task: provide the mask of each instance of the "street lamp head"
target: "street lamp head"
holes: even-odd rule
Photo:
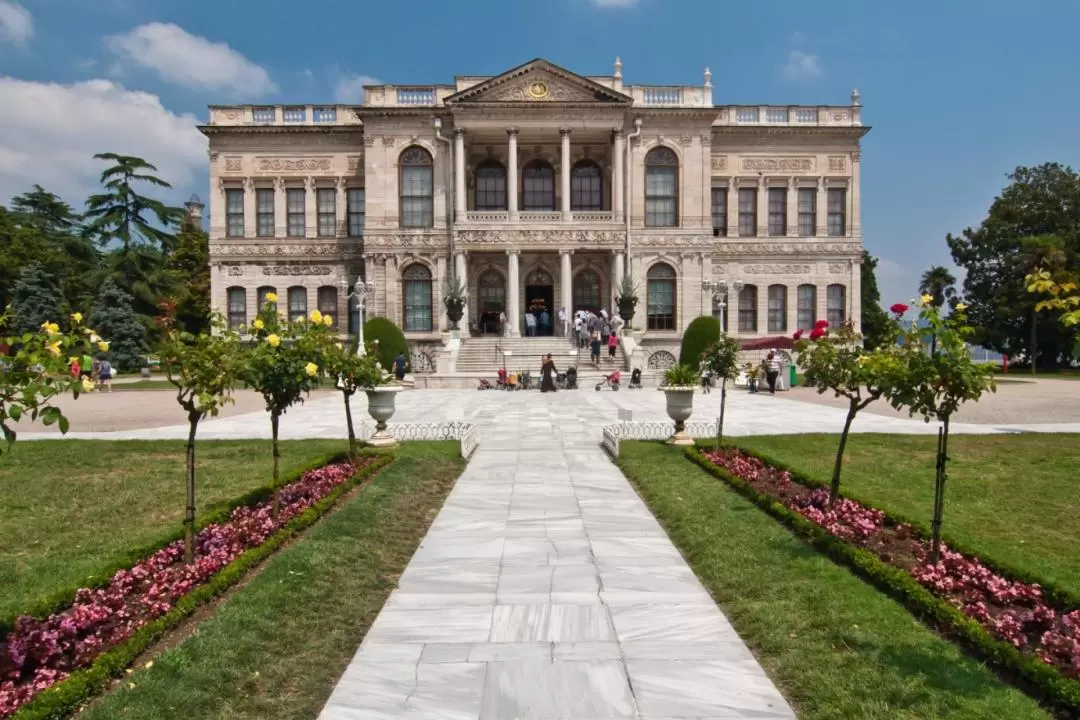
[[[441,118],[437,116],[433,118],[433,124],[435,129],[437,130],[441,129],[442,125],[442,123]]]

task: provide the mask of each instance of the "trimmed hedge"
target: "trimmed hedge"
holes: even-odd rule
[[[680,351],[679,364],[688,366],[696,369],[700,366],[702,353],[709,347],[717,342],[721,333],[721,327],[719,321],[711,316],[699,316],[690,323],[683,335]]]
[[[295,535],[311,526],[334,506],[342,495],[348,492],[362,481],[394,460],[394,455],[378,453],[372,463],[362,468],[349,480],[335,488],[325,497],[291,520],[262,544],[243,553],[211,579],[177,601],[172,610],[137,630],[129,639],[98,656],[89,667],[78,671],[41,693],[12,716],[11,720],[61,720],[76,710],[80,704],[104,688],[111,679],[122,675],[128,666],[154,643],[209,601],[222,594],[242,579],[247,572],[271,555]],[[347,459],[347,454],[337,454],[330,462]]]
[[[184,529],[181,525],[159,541],[123,552],[118,558],[103,569],[92,574],[78,583],[53,592],[35,601],[31,607],[4,617],[0,618],[0,640],[7,636],[19,617],[28,615],[37,619],[42,619],[70,607],[78,590],[82,588],[99,589],[105,586],[119,570],[127,569],[172,543],[184,539]],[[220,523],[228,519],[234,509],[255,504],[272,496],[273,486],[268,484],[256,488],[226,503],[217,509],[203,514],[196,521],[196,532],[213,523]],[[347,459],[347,454],[329,453],[318,456],[312,460],[299,466],[290,475],[279,482],[282,486],[292,483],[307,472],[339,460]]]
[[[992,664],[1005,673],[1007,679],[1040,701],[1060,709],[1069,717],[1080,717],[1080,681],[1067,677],[1056,668],[1021,652],[1010,644],[992,637],[981,625],[945,600],[934,595],[905,571],[887,563],[871,552],[850,544],[834,536],[811,520],[788,508],[777,498],[759,491],[744,480],[729,473],[703,455],[701,447],[686,448],[685,457],[724,482],[787,527],[813,547],[839,564],[847,567],[870,584],[897,600],[918,618],[977,657]],[[909,522],[894,515],[885,514],[888,522]],[[825,483],[811,482],[815,488]]]
[[[377,341],[375,353],[384,370],[392,371],[394,358],[400,353],[406,357],[406,369],[410,371],[410,354],[405,337],[401,329],[386,317],[373,317],[365,322],[363,331],[365,343],[373,343]]]

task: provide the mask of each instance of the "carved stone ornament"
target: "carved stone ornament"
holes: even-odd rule
[[[689,135],[684,135],[679,138],[680,144],[684,147],[690,147],[693,143],[694,137]]]
[[[256,159],[259,172],[296,172],[329,171],[331,167],[331,159],[326,157],[320,158],[274,158],[260,157]]]
[[[218,158],[220,153],[217,151],[208,151],[208,157],[211,162],[215,162]]]
[[[237,172],[242,171],[242,158],[239,156],[227,156],[225,159],[225,171],[230,172]]]
[[[747,275],[779,274],[786,275],[797,275],[810,274],[812,270],[810,265],[793,264],[789,265],[761,264],[749,265],[743,267],[743,273]]]
[[[229,120],[234,121],[240,119],[242,113],[238,110],[228,110],[224,112],[225,118]]]
[[[391,136],[384,136],[382,139],[384,147],[394,147],[396,140],[396,138]]]
[[[263,267],[263,275],[270,276],[323,276],[332,274],[332,268],[328,266],[286,265],[279,265],[275,266],[267,266]]]
[[[362,155],[358,156],[348,156],[348,163],[347,167],[349,172],[353,172],[357,171],[363,159]]]
[[[712,142],[712,134],[707,134],[705,135],[701,135],[700,138],[701,144],[706,147],[711,146]]]
[[[475,100],[479,101],[492,100],[502,102],[586,102],[595,101],[595,96],[581,88],[573,87],[558,79],[545,73],[537,73],[528,75],[518,82],[493,89],[490,93],[486,93]]]
[[[555,230],[527,229],[464,229],[457,232],[458,246],[477,246],[482,249],[510,246],[528,249],[537,248],[566,248],[610,250],[620,250],[625,244],[625,231],[607,230],[584,230],[562,229]],[[714,242],[711,232],[698,235],[684,234],[677,235],[659,234],[635,235],[634,243],[636,247],[678,250],[686,250],[710,248]],[[408,247],[410,243],[418,243],[417,236],[397,236],[365,236],[366,245]],[[427,247],[445,247],[445,236],[433,235],[424,240]]]
[[[828,272],[834,274],[842,274],[848,271],[848,267],[843,264],[837,263],[828,263]]]
[[[372,147],[375,145],[377,137],[369,135],[365,135],[363,139],[365,147]]]
[[[711,157],[711,169],[714,171],[726,171],[727,167],[727,155],[720,155]]]
[[[773,243],[769,242],[753,243],[722,243],[714,246],[713,251],[715,255],[743,257],[766,256],[788,256],[843,255],[856,256],[860,254],[862,249],[859,242],[836,242],[820,243],[812,241],[791,243]]]
[[[846,158],[843,156],[828,156],[828,168],[829,172],[844,172],[846,169]]]
[[[227,266],[226,269],[226,274],[231,277],[239,277],[244,275],[243,268],[239,266]]]
[[[846,121],[848,117],[848,112],[844,111],[831,112],[831,119],[835,122],[841,122]]]
[[[362,255],[362,247],[358,244],[288,244],[284,245],[268,244],[238,244],[229,242],[211,244],[210,253],[212,257],[271,257],[275,256],[288,257],[320,256],[333,257],[345,256],[358,257]]]
[[[749,157],[742,159],[742,170],[752,172],[813,172],[816,159],[807,157],[789,157],[773,158],[767,157],[761,158]]]

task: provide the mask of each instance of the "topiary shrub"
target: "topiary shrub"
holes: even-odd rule
[[[701,316],[694,319],[687,328],[683,336],[678,364],[697,368],[700,364],[702,354],[709,347],[718,341],[721,333],[720,321],[711,316]]]
[[[375,344],[375,352],[382,367],[387,371],[392,371],[394,358],[400,353],[406,357],[406,369],[411,371],[409,350],[402,330],[390,320],[384,317],[372,317],[365,322],[363,331],[365,343]]]

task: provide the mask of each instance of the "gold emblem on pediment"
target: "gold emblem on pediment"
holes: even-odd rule
[[[549,93],[549,86],[544,82],[540,81],[536,81],[529,84],[527,91],[532,98],[539,99],[545,98]]]

